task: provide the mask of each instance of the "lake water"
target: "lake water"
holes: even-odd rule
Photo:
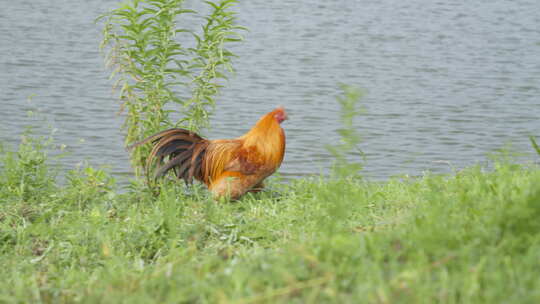
[[[338,142],[339,108],[335,98],[339,93],[338,83],[342,82],[363,88],[368,94],[361,100],[368,113],[357,118],[356,125],[363,138],[361,148],[366,154],[365,174],[376,180],[399,174],[419,175],[426,171],[447,172],[487,160],[485,155],[509,143],[517,151],[525,152],[524,161],[535,159],[527,137],[530,133],[540,137],[540,0],[443,1],[399,0],[356,1],[349,0],[327,1],[288,0],[274,1],[250,0],[237,4],[238,23],[249,28],[245,42],[234,46],[236,75],[231,78],[219,97],[209,136],[213,138],[229,138],[241,135],[263,114],[281,104],[289,110],[290,120],[284,124],[287,136],[287,150],[281,173],[290,178],[324,172],[332,161],[324,146]],[[95,166],[108,165],[113,173],[123,181],[131,172],[120,129],[122,117],[117,115],[118,108],[98,46],[101,38],[101,27],[93,22],[98,15],[115,7],[115,1],[103,0],[28,0],[12,1],[1,0],[0,16],[0,140],[15,145],[26,125],[39,123],[25,114],[30,109],[38,109],[58,131],[55,135],[57,144],[66,144],[70,154],[64,161],[69,169],[84,160]]]

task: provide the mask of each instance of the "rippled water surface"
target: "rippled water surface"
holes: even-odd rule
[[[235,137],[248,130],[257,118],[280,103],[288,107],[290,120],[286,122],[287,152],[281,172],[288,177],[324,172],[331,160],[323,145],[338,142],[339,109],[335,100],[340,82],[357,85],[368,93],[362,100],[368,112],[355,121],[363,139],[361,147],[367,156],[366,175],[377,179],[403,173],[417,175],[426,170],[443,172],[484,161],[487,153],[510,143],[515,150],[529,153],[524,159],[533,159],[527,138],[528,134],[540,135],[540,0],[501,1],[365,1],[273,1],[249,0],[237,5],[238,23],[249,28],[245,42],[234,46],[236,75],[232,77],[221,94],[209,134],[211,138]],[[26,110],[39,108],[57,130],[56,142],[66,144],[71,153],[65,160],[67,168],[71,168],[84,159],[95,165],[108,165],[117,176],[129,175],[131,171],[120,130],[122,121],[98,47],[102,28],[92,22],[98,15],[114,7],[114,1],[44,0],[3,1],[0,16],[0,141],[16,144],[24,127],[37,121],[27,118]]]

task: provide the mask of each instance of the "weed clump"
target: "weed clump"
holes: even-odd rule
[[[208,15],[201,15],[194,10],[186,8],[184,0],[129,0],[122,3],[119,7],[97,19],[105,21],[102,48],[107,50],[107,65],[113,69],[111,78],[117,78],[114,87],[119,89],[119,96],[122,103],[121,110],[127,110],[124,126],[127,131],[126,138],[126,145],[130,145],[152,134],[167,128],[181,127],[196,131],[208,126],[209,117],[215,104],[215,98],[221,86],[220,81],[225,80],[228,72],[233,72],[232,63],[233,53],[226,48],[228,44],[243,40],[239,32],[246,29],[235,24],[236,18],[231,8],[237,2],[233,0],[204,1],[210,8]],[[132,154],[132,162],[138,175],[150,150],[146,147],[137,147]],[[179,20],[188,16],[201,24],[201,31],[180,27]],[[182,117],[175,122],[170,114],[176,112],[173,108],[181,108]]]

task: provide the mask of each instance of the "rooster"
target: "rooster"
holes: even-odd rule
[[[134,144],[130,148],[145,144],[151,141],[155,144],[147,159],[147,169],[157,162],[155,177],[160,178],[172,169],[176,176],[189,184],[195,179],[205,184],[211,192],[215,199],[226,198],[237,199],[247,192],[255,192],[264,189],[263,180],[275,172],[282,163],[285,151],[285,134],[280,124],[288,118],[284,107],[279,107],[261,117],[254,127],[245,134],[235,139],[228,139],[208,140],[191,131],[179,128],[170,129],[154,134],[143,140]]]

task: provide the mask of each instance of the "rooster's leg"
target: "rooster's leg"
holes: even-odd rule
[[[248,192],[256,193],[261,191],[264,190],[264,186],[265,187],[263,182],[262,181],[260,182],[251,188]]]
[[[242,175],[236,172],[226,172],[217,180],[209,186],[209,189],[212,193],[215,199],[219,199],[223,198],[235,200],[242,196],[248,191],[252,190],[257,184],[257,186],[261,185],[260,181],[260,177],[255,175],[247,176]]]

